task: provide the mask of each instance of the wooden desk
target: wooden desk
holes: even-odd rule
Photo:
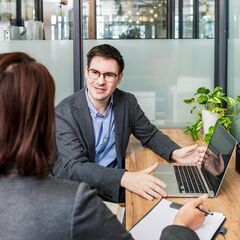
[[[208,199],[206,207],[213,211],[221,212],[225,214],[226,218],[224,225],[227,229],[227,233],[224,239],[231,240],[236,240],[240,239],[239,234],[240,236],[240,176],[234,169],[235,164],[236,163],[232,162],[227,172],[222,186],[219,195],[215,198]],[[126,168],[130,171],[136,171],[144,169],[156,162],[168,163],[160,157],[154,153],[149,149],[141,147],[137,140],[132,137],[127,151],[126,162]],[[137,195],[126,190],[126,227],[128,230],[150,210],[157,202],[157,200],[152,201],[148,201]],[[181,146],[187,146],[193,144],[193,142],[190,136],[185,134],[181,129],[163,129],[162,131],[170,137]],[[173,201],[180,203],[183,203],[185,199],[183,198],[168,198],[168,200]],[[223,239],[223,236],[219,236],[215,239]]]

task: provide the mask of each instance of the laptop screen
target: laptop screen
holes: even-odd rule
[[[217,123],[213,134],[211,140],[209,144],[206,152],[204,158],[202,166],[213,188],[214,193],[216,194],[220,186],[232,156],[234,150],[236,145],[236,141],[235,140],[226,130],[221,124]]]

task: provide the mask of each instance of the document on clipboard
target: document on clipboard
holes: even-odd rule
[[[173,224],[174,219],[176,214],[177,214],[178,210],[170,207],[171,202],[167,200],[163,199],[155,206],[130,230],[130,232],[135,240],[144,240],[148,239],[155,240],[159,240],[162,230],[167,226]],[[211,240],[212,238],[218,230],[221,225],[224,221],[226,217],[221,213],[213,212],[213,215],[207,215],[203,224],[200,228],[195,231],[198,236],[201,240]]]

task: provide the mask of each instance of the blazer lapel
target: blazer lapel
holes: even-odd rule
[[[121,142],[122,138],[123,125],[124,121],[124,108],[120,105],[122,105],[121,100],[119,97],[118,90],[116,89],[113,95],[113,109],[114,113],[115,129],[115,142],[116,148],[117,160],[119,168],[122,168],[123,166],[122,158],[123,158],[121,151],[122,146]]]
[[[80,133],[83,139],[87,146],[89,154],[90,161],[94,162],[95,160],[95,140],[93,126],[91,116],[89,111],[85,94],[85,88],[79,91],[79,93],[74,104],[75,108],[75,110],[73,113],[76,119],[76,123],[78,124],[78,128],[80,129]]]

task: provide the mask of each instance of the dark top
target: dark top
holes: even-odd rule
[[[67,181],[62,181],[53,178],[23,177],[13,174],[8,177],[0,177],[0,194],[1,198],[0,205],[0,240],[11,240],[99,240],[133,240],[132,236],[127,232],[97,195],[95,190],[91,190],[87,184]],[[186,239],[193,240],[197,239],[195,233],[189,229],[181,227],[172,226],[164,229],[161,240]]]
[[[78,92],[70,96],[57,105],[56,110],[56,133],[57,157],[53,172],[54,176],[60,178],[86,182],[92,187],[96,189],[99,195],[106,200],[115,202],[122,201],[122,192],[120,186],[120,182],[125,170],[125,154],[129,139],[131,133],[140,141],[142,145],[148,147],[165,159],[169,161],[172,151],[180,147],[155,127],[147,118],[137,102],[136,98],[132,94],[116,89],[113,95],[113,108],[115,123],[115,141],[117,157],[118,169],[108,168],[97,165],[94,161],[95,157],[95,142],[93,126],[90,113],[88,107],[84,88]]]

